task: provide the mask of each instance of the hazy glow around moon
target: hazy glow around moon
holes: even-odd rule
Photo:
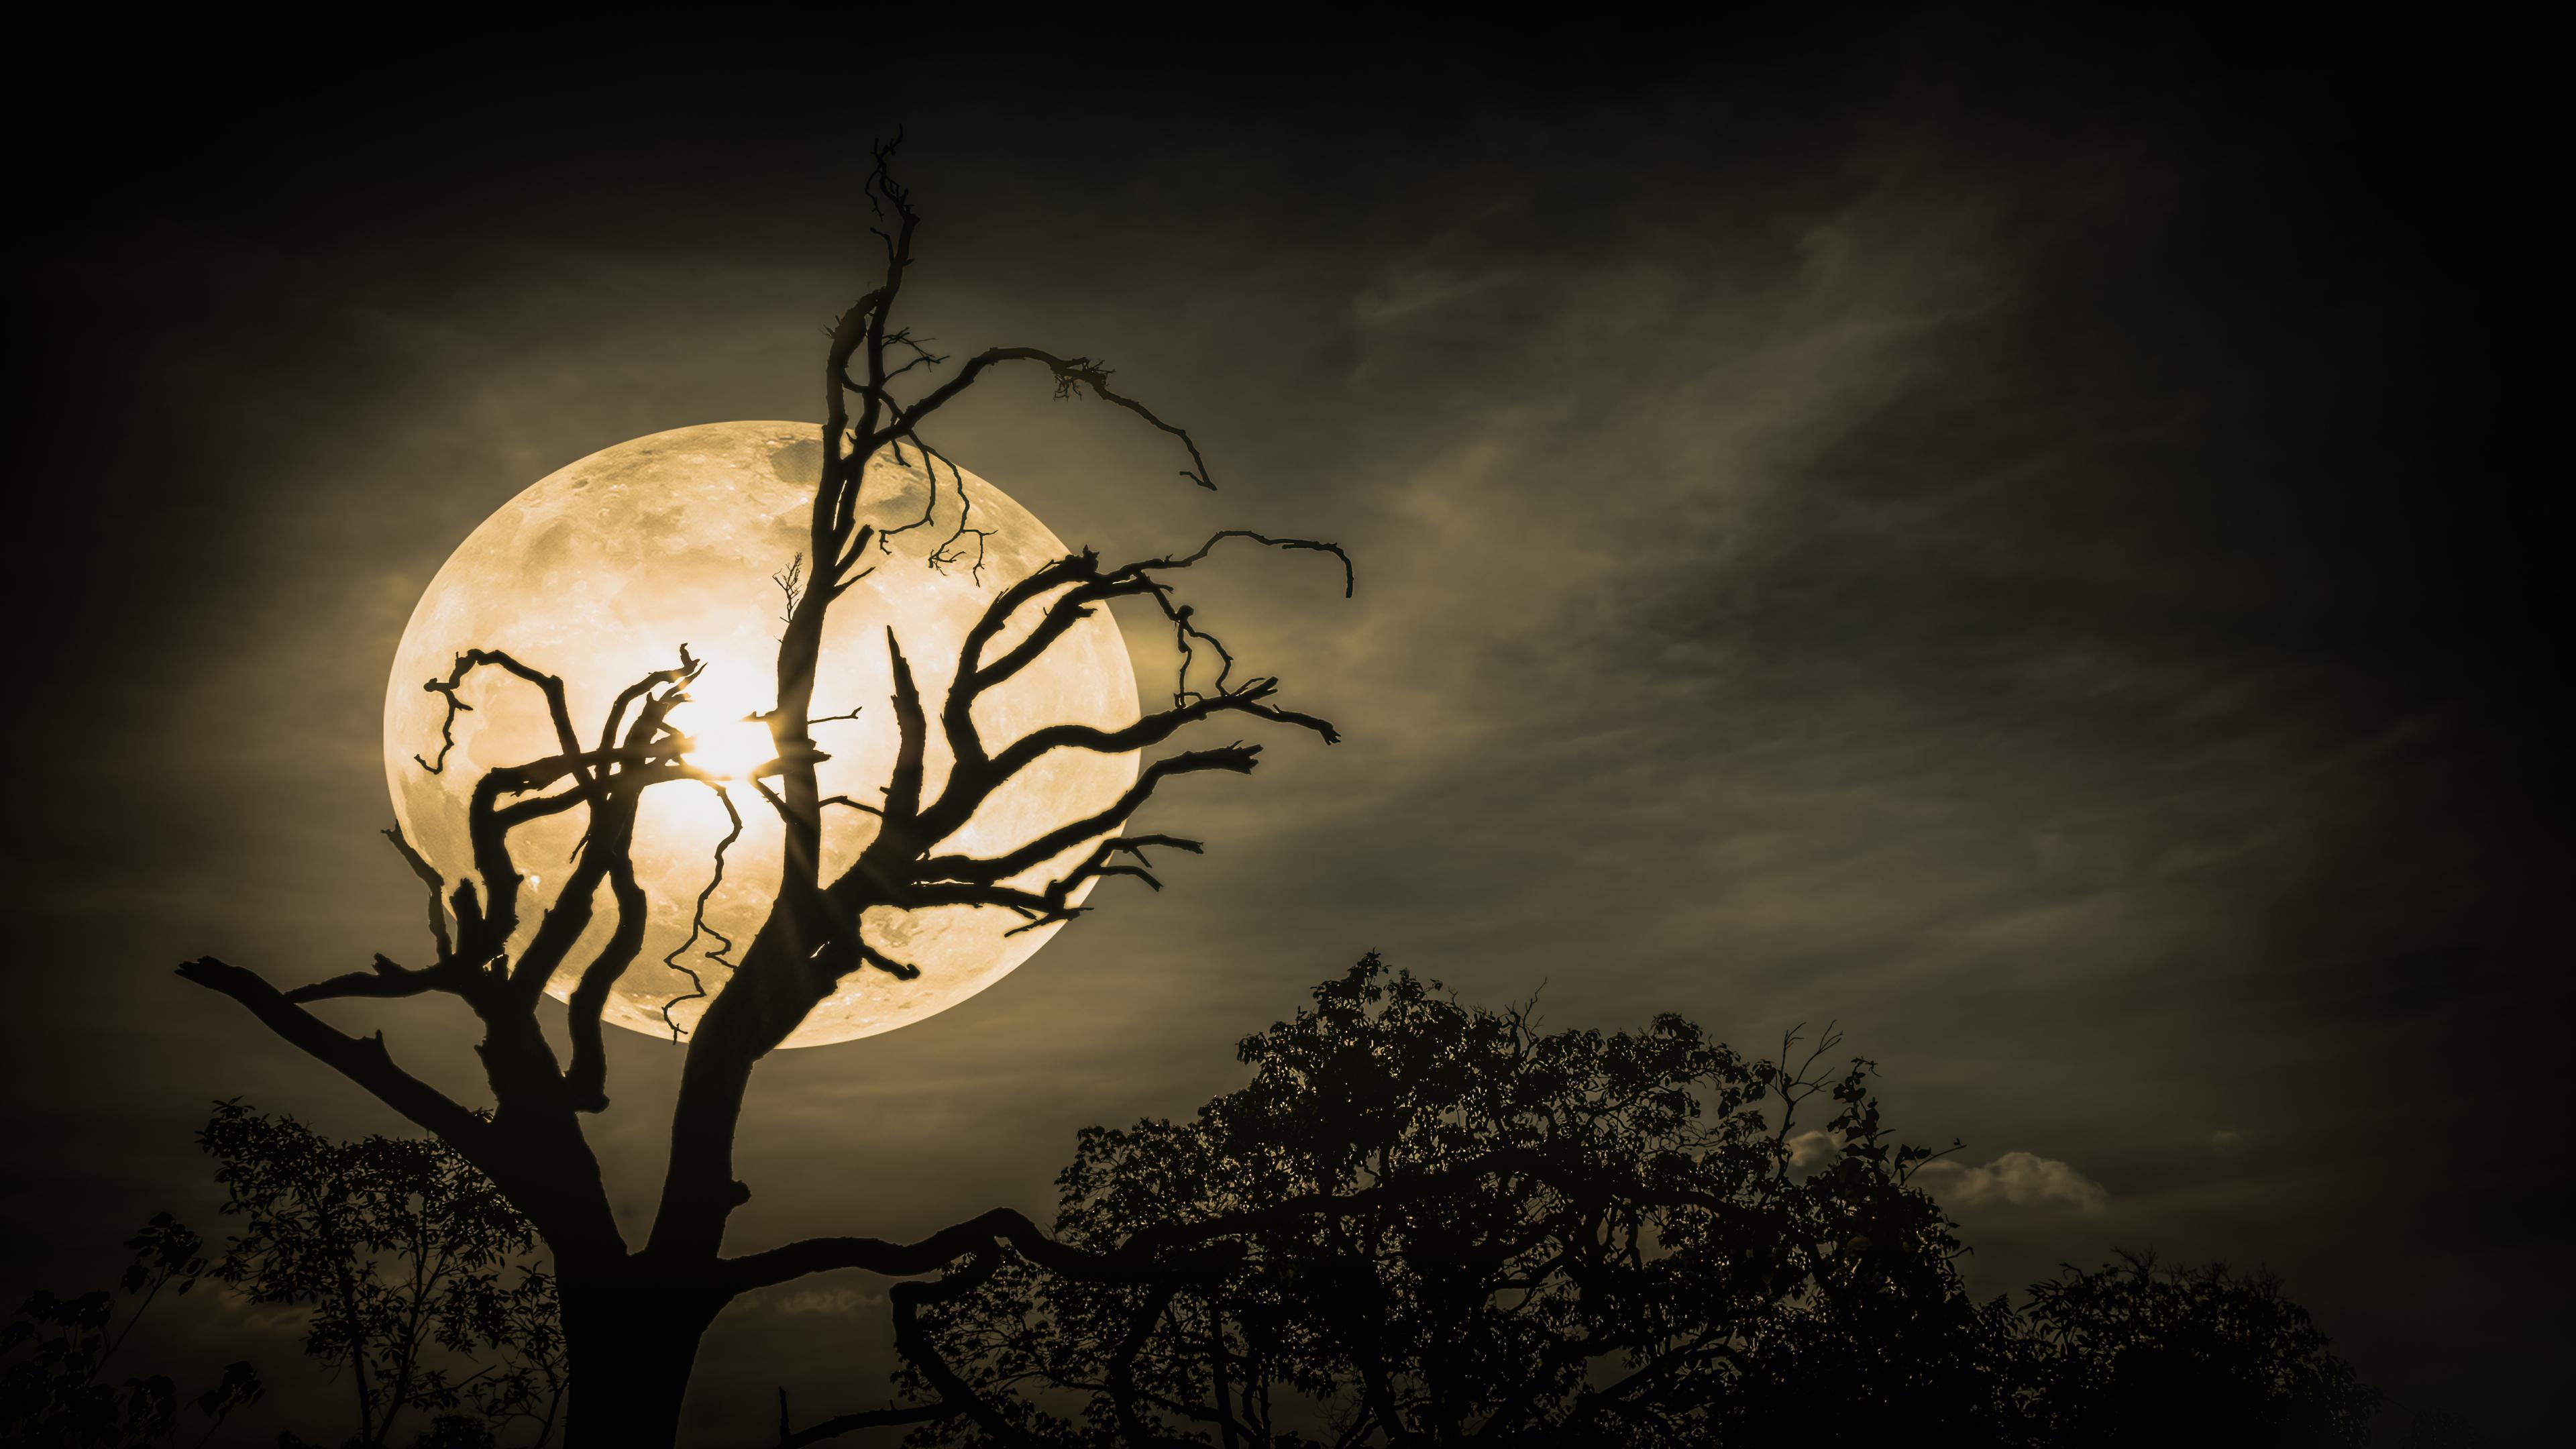
[[[557,753],[540,695],[494,668],[469,677],[446,770],[434,776],[413,757],[437,758],[442,701],[421,684],[446,677],[459,650],[496,647],[565,680],[575,726],[592,737],[615,694],[650,671],[673,666],[682,642],[709,664],[674,723],[700,740],[694,763],[732,773],[768,757],[765,731],[736,722],[771,705],[784,595],[772,578],[807,548],[807,515],[822,461],[819,426],[788,421],[700,425],[635,439],[584,458],[535,483],[484,521],[449,557],[416,607],[396,654],[385,705],[385,757],[396,818],[408,837],[451,883],[470,868],[465,804],[482,773]],[[966,631],[998,590],[1069,550],[1037,519],[971,471],[963,476],[972,527],[988,530],[980,581],[970,570],[976,538],[960,540],[965,559],[936,572],[924,560],[957,526],[958,484],[942,461],[933,525],[900,533],[830,613],[815,702],[816,715],[860,714],[816,725],[822,792],[875,801],[896,753],[884,630],[893,627],[933,720],[926,774],[935,793],[951,762],[935,724]],[[675,960],[729,819],[712,791],[683,781],[647,792],[633,856],[652,909],[643,952],[619,983],[604,1016],[619,1025],[668,1037],[664,1008],[684,1034],[705,1007],[683,966],[714,991],[728,974],[705,937]],[[1020,918],[991,907],[869,913],[869,943],[923,971],[907,984],[875,970],[854,971],[784,1044],[795,1047],[854,1039],[922,1019],[981,991],[1033,954],[1059,927],[1004,937]],[[1120,634],[1105,613],[1080,623],[1026,671],[978,701],[976,720],[991,743],[1065,720],[1116,728],[1139,717],[1134,676]],[[1058,749],[1003,788],[945,848],[991,855],[1109,804],[1138,777],[1137,758]],[[741,951],[766,915],[780,865],[782,832],[773,812],[746,786],[730,789],[743,823],[706,919]],[[538,902],[551,903],[581,829],[578,809],[514,832],[514,854]],[[881,455],[867,472],[865,516],[884,529],[920,519],[932,485],[909,450],[905,467]],[[826,878],[845,868],[874,832],[874,818],[837,806],[826,813]],[[598,916],[549,989],[560,999],[610,932],[612,912],[603,891]],[[1014,881],[1042,885],[1082,857],[1079,846]],[[1038,616],[1028,609],[993,647],[1006,649]]]

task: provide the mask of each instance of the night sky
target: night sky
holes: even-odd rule
[[[1674,1009],[1749,1050],[1829,1018],[1883,1068],[1891,1117],[1910,1138],[1968,1146],[1927,1178],[1965,1225],[1972,1286],[1991,1294],[2123,1246],[2273,1268],[2398,1406],[2452,1405],[2502,1431],[2534,1423],[2572,1344],[2559,1085],[2566,1020],[2564,743],[2541,703],[2565,659],[2566,454],[2529,446],[2566,298],[2540,217],[2564,176],[2529,39],[2498,31],[2349,36],[2294,24],[2046,34],[1950,14],[1867,28],[1526,39],[1513,50],[1324,28],[1278,11],[1279,33],[1185,54],[1092,17],[1079,30],[638,30],[613,38],[517,30],[392,45],[222,32],[81,40],[76,86],[17,98],[13,301],[33,455],[17,468],[8,876],[17,938],[0,1296],[105,1283],[125,1232],[163,1206],[215,1233],[217,1192],[190,1129],[232,1095],[349,1136],[403,1125],[170,967],[211,952],[290,984],[421,951],[417,886],[383,846],[379,713],[394,641],[446,552],[505,498],[572,459],[639,434],[721,419],[819,417],[822,332],[876,265],[858,190],[869,140],[905,127],[902,169],[927,217],[906,307],[939,343],[1087,352],[1203,443],[1223,492],[1190,489],[1159,434],[1009,375],[957,408],[940,441],[1075,543],[1142,558],[1238,525],[1340,540],[1358,562],[1357,598],[1311,558],[1243,555],[1189,586],[1236,653],[1349,739],[1274,738],[1260,773],[1167,788],[1141,823],[1210,841],[1157,895],[1120,888],[1001,986],[915,1027],[764,1064],[743,1135],[739,1249],[818,1231],[907,1237],[1002,1204],[1046,1217],[1077,1127],[1185,1112],[1241,1080],[1232,1046],[1371,948],[1486,1005],[1538,995],[1551,1024],[1622,1026]],[[757,1439],[783,1383],[814,1414],[882,1402],[890,1359],[882,1285],[843,1276],[746,1300],[709,1335],[689,1409],[693,1441]],[[247,1354],[277,1387],[243,1433],[330,1432],[341,1391],[302,1369],[290,1321],[193,1299],[153,1349],[182,1373]],[[613,1110],[592,1127],[632,1234],[648,1218],[679,1053],[613,1032]],[[479,1091],[466,1009],[439,999],[324,1009],[460,1096]],[[1163,669],[1159,627],[1124,615],[1141,670]]]

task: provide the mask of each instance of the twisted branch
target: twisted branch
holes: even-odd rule
[[[441,747],[435,763],[416,754],[412,757],[432,774],[441,774],[454,745],[453,726],[456,715],[473,709],[458,694],[469,673],[484,665],[496,666],[538,687],[546,700],[549,716],[564,755],[578,758],[582,749],[572,727],[562,679],[527,666],[503,650],[472,649],[459,654],[446,680],[431,680],[422,686],[425,691],[440,694],[447,704],[441,723]]]
[[[680,963],[702,934],[718,942],[718,947],[705,953],[708,961],[731,969],[736,964],[725,958],[736,946],[733,940],[707,922],[706,911],[710,900],[723,883],[726,852],[743,833],[743,820],[724,785],[710,780],[709,785],[725,809],[729,822],[729,831],[714,847],[711,877],[694,902],[689,935],[663,959],[665,966],[689,977],[692,990],[663,1003],[660,1012],[674,1042],[681,1040],[681,1029],[671,1014],[672,1009],[683,1002],[706,997],[705,984],[698,971]],[[755,788],[768,792],[754,781]]]

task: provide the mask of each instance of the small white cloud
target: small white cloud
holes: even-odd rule
[[[1841,1150],[1841,1140],[1835,1135],[1819,1129],[1811,1129],[1791,1136],[1784,1144],[1789,1154],[1789,1165],[1795,1170],[1822,1164]]]
[[[2008,1152],[1981,1167],[1939,1160],[1920,1168],[1913,1181],[1953,1211],[1995,1202],[2028,1207],[2058,1207],[2084,1213],[2097,1213],[2107,1209],[2108,1190],[2064,1162],[2025,1152]]]

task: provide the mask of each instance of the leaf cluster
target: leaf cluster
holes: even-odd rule
[[[497,1429],[524,1424],[542,1444],[551,1431],[564,1380],[563,1341],[554,1279],[525,1262],[538,1246],[533,1228],[485,1176],[440,1140],[371,1136],[349,1142],[334,1141],[289,1116],[264,1114],[237,1101],[221,1103],[199,1136],[229,1194],[222,1210],[238,1224],[227,1248],[207,1271],[253,1302],[306,1310],[306,1354],[348,1376],[359,1413],[355,1443],[370,1449],[393,1442],[395,1426],[420,1415],[477,1419]]]
[[[111,1378],[109,1364],[165,1289],[174,1297],[187,1294],[208,1272],[201,1238],[166,1212],[157,1215],[125,1242],[132,1256],[113,1291],[100,1290],[67,1298],[40,1289],[24,1301],[0,1334],[0,1443],[123,1449],[209,1442],[232,1412],[259,1400],[265,1389],[249,1362],[224,1364],[210,1386],[186,1396],[166,1373]]]

